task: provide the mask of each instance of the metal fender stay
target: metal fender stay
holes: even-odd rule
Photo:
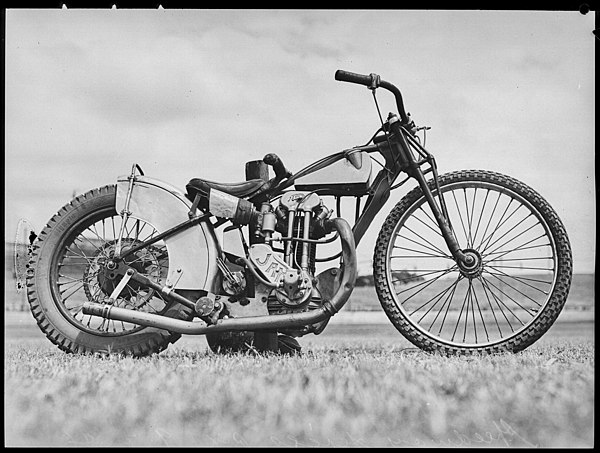
[[[217,259],[222,253],[212,225],[208,221],[200,223],[164,238],[169,256],[169,264],[167,284],[172,284],[174,289],[203,290],[214,293],[218,284],[218,274]],[[127,211],[129,217],[147,222],[160,232],[164,232],[173,227],[189,219],[188,214],[192,205],[182,192],[169,184],[157,179],[144,176],[135,176],[130,189],[131,176],[121,176],[117,179],[116,210],[120,214]]]

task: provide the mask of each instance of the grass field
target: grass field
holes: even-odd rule
[[[427,354],[412,347],[390,324],[364,325],[331,324],[322,335],[301,338],[304,352],[301,356],[256,356],[251,354],[219,356],[209,352],[203,337],[185,337],[158,356],[142,359],[66,355],[49,342],[34,325],[7,326],[5,341],[5,446],[342,446],[593,447],[594,385],[594,349],[593,322],[557,322],[541,340],[522,353],[469,358],[450,358]]]
[[[159,355],[143,359],[79,356],[62,353],[43,336],[28,312],[6,312],[5,333],[5,446],[346,446],[517,447],[590,447],[594,445],[594,276],[576,276],[564,313],[539,341],[522,353],[468,358],[450,358],[427,354],[414,348],[387,320],[377,324],[346,324],[338,322],[342,315],[336,316],[321,335],[300,338],[304,353],[300,356],[215,355],[208,351],[204,337],[184,337]],[[357,287],[343,312],[362,310],[382,311],[373,287]],[[20,304],[14,296],[14,282],[5,282],[5,297],[17,309]]]

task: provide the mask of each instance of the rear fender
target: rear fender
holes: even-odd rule
[[[221,249],[212,226],[209,222],[201,222],[182,231],[176,233],[164,239],[169,256],[168,283],[172,283],[174,289],[202,290],[214,293],[218,292],[220,276],[217,265],[217,257],[221,257]],[[165,182],[145,176],[136,176],[129,203],[130,217],[149,223],[159,232],[163,232],[189,219],[188,214],[192,205],[182,192]],[[119,214],[125,209],[129,183],[129,176],[120,176],[117,181],[116,209]]]

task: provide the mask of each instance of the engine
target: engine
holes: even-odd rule
[[[256,236],[263,238],[265,242],[254,244],[250,247],[250,260],[263,277],[274,286],[269,296],[268,305],[269,313],[283,313],[308,310],[321,305],[321,297],[315,276],[316,243],[330,232],[327,228],[325,222],[331,215],[331,211],[323,205],[321,198],[313,192],[292,191],[284,193],[276,207],[267,202],[262,205],[256,224]],[[275,242],[284,244],[283,250],[272,247]]]
[[[213,314],[234,317],[259,316],[265,314],[281,314],[301,312],[320,307],[333,293],[335,274],[325,273],[316,276],[316,248],[319,243],[332,242],[337,236],[324,238],[332,232],[329,220],[332,213],[323,203],[320,197],[312,191],[296,191],[284,192],[277,202],[263,202],[259,210],[247,200],[235,197],[210,187],[205,187],[200,195],[190,194],[190,199],[195,199],[193,204],[220,218],[230,219],[233,223],[232,230],[238,229],[245,251],[225,251],[227,260],[216,258],[221,273],[225,307],[217,311],[217,299],[222,300],[220,295],[214,300],[204,296],[197,304],[196,310],[199,315]],[[240,227],[249,226],[250,245],[245,244]]]

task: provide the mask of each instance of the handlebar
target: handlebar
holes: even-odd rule
[[[358,74],[343,70],[337,70],[335,74],[335,80],[364,85],[373,90],[380,87],[393,93],[395,97],[398,110],[403,124],[408,124],[410,121],[405,111],[404,105],[401,93],[399,89],[391,83],[381,79],[379,75],[372,73],[368,75]]]

